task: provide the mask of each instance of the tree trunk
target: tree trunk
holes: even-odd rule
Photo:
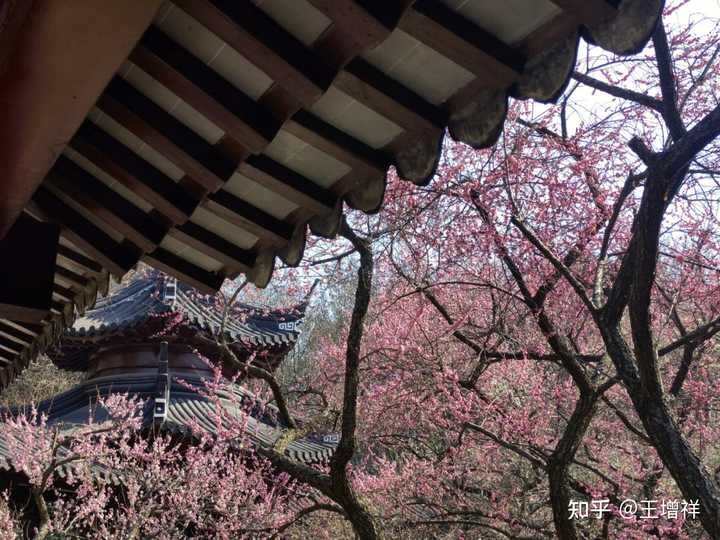
[[[557,537],[561,540],[578,540],[578,535],[574,522],[569,517],[570,498],[568,484],[568,469],[587,430],[595,411],[597,400],[597,394],[582,394],[576,403],[572,415],[559,442],[547,463],[547,471],[549,479],[550,496]]]
[[[49,511],[43,493],[37,489],[32,489],[32,495],[40,517],[40,523],[35,539],[38,540],[44,540],[48,535],[50,531],[50,520]]]
[[[355,532],[360,540],[377,540],[382,538],[381,534],[377,525],[371,514],[367,511],[362,503],[357,498],[351,487],[343,475],[343,479],[335,478],[334,494],[333,498],[343,509],[346,513],[348,519],[351,523]]]
[[[634,367],[632,354],[617,328],[602,331],[608,352],[624,382],[637,413],[654,447],[687,501],[700,501],[700,519],[703,526],[712,538],[720,538],[720,495],[712,479],[683,436],[662,396],[658,396],[656,392],[649,392],[641,382],[638,374]]]

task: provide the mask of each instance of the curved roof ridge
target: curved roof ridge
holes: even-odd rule
[[[110,294],[99,300],[95,307],[80,317],[72,327],[66,330],[65,337],[74,338],[96,338],[105,333],[133,327],[145,321],[154,314],[177,312],[185,317],[187,322],[216,337],[222,324],[223,313],[221,308],[213,304],[213,297],[197,295],[189,286],[178,283],[171,303],[165,302],[164,293],[167,276],[156,270],[151,270],[146,273],[137,274]],[[299,323],[304,316],[309,296],[316,284],[299,304],[285,308],[267,309],[247,304],[238,303],[226,323],[227,332],[231,340],[254,346],[270,346],[294,343],[299,333]]]

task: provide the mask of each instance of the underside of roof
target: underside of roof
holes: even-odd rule
[[[61,250],[57,262],[52,311],[43,323],[31,325],[0,319],[0,381],[3,385],[93,302],[96,292],[106,287],[108,274],[122,276],[141,260],[205,291],[217,290],[225,279],[243,274],[260,287],[271,278],[276,257],[291,266],[301,261],[307,234],[335,236],[345,206],[373,213],[382,206],[388,168],[394,165],[402,178],[422,185],[433,177],[445,133],[476,148],[493,144],[501,132],[510,97],[550,101],[560,95],[573,69],[580,37],[618,54],[634,53],[645,45],[662,9],[662,0],[247,0],[177,0],[113,15],[127,23],[121,33],[108,17],[88,17],[97,4],[38,1],[28,17],[36,44],[18,37],[4,77],[13,84],[0,89],[2,101],[17,111],[3,129],[19,130],[25,108],[37,112],[16,76],[13,57],[37,67],[43,54],[57,54],[48,39],[66,40],[78,63],[89,71],[71,81],[67,107],[58,104],[32,129],[19,133],[17,140],[46,141],[35,154],[26,147],[6,148],[0,159],[11,191],[0,207],[1,235],[20,212],[61,226]],[[78,46],[74,33],[53,35],[52,29],[73,15],[64,11],[46,31],[39,33],[53,9],[68,10],[70,4],[95,23],[94,33]],[[87,101],[86,117],[74,110]]]

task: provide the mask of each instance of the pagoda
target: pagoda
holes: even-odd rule
[[[140,272],[101,299],[66,331],[49,355],[59,368],[86,373],[83,382],[70,390],[39,403],[38,412],[47,414],[49,422],[68,429],[89,421],[90,412],[99,398],[115,393],[126,393],[145,402],[143,421],[145,425],[173,432],[186,432],[192,424],[213,431],[216,401],[212,401],[205,395],[206,381],[214,379],[218,367],[228,383],[219,399],[229,414],[242,415],[247,435],[255,446],[271,449],[287,432],[274,407],[259,404],[254,396],[241,385],[243,364],[248,362],[274,373],[297,341],[308,298],[297,305],[284,309],[264,309],[237,303],[227,312],[217,297],[199,295],[196,291],[157,271]],[[336,437],[311,434],[283,446],[285,456],[304,464],[327,464],[336,446]],[[228,355],[221,352],[226,345],[240,362],[228,363]],[[3,446],[0,440],[0,467],[9,465]]]

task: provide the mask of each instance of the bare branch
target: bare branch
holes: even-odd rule
[[[576,80],[588,86],[612,96],[634,102],[662,113],[663,111],[663,106],[661,101],[642,93],[612,85],[596,79],[585,74],[575,71],[571,76]]]
[[[720,316],[699,327],[692,331],[687,333],[679,339],[658,350],[658,355],[663,356],[687,344],[692,344],[696,345],[712,337],[720,331]]]
[[[662,19],[658,23],[652,37],[657,63],[660,82],[660,86],[663,98],[661,111],[666,124],[670,131],[671,136],[673,140],[677,140],[683,136],[686,132],[678,107],[678,100],[675,76],[673,72],[673,61],[668,43],[664,25]]]
[[[572,273],[550,250],[521,219],[516,216],[512,216],[511,221],[522,233],[530,243],[538,249],[542,254],[563,276],[573,288],[578,296],[581,300],[591,312],[596,312],[596,307],[588,296],[584,287]]]

